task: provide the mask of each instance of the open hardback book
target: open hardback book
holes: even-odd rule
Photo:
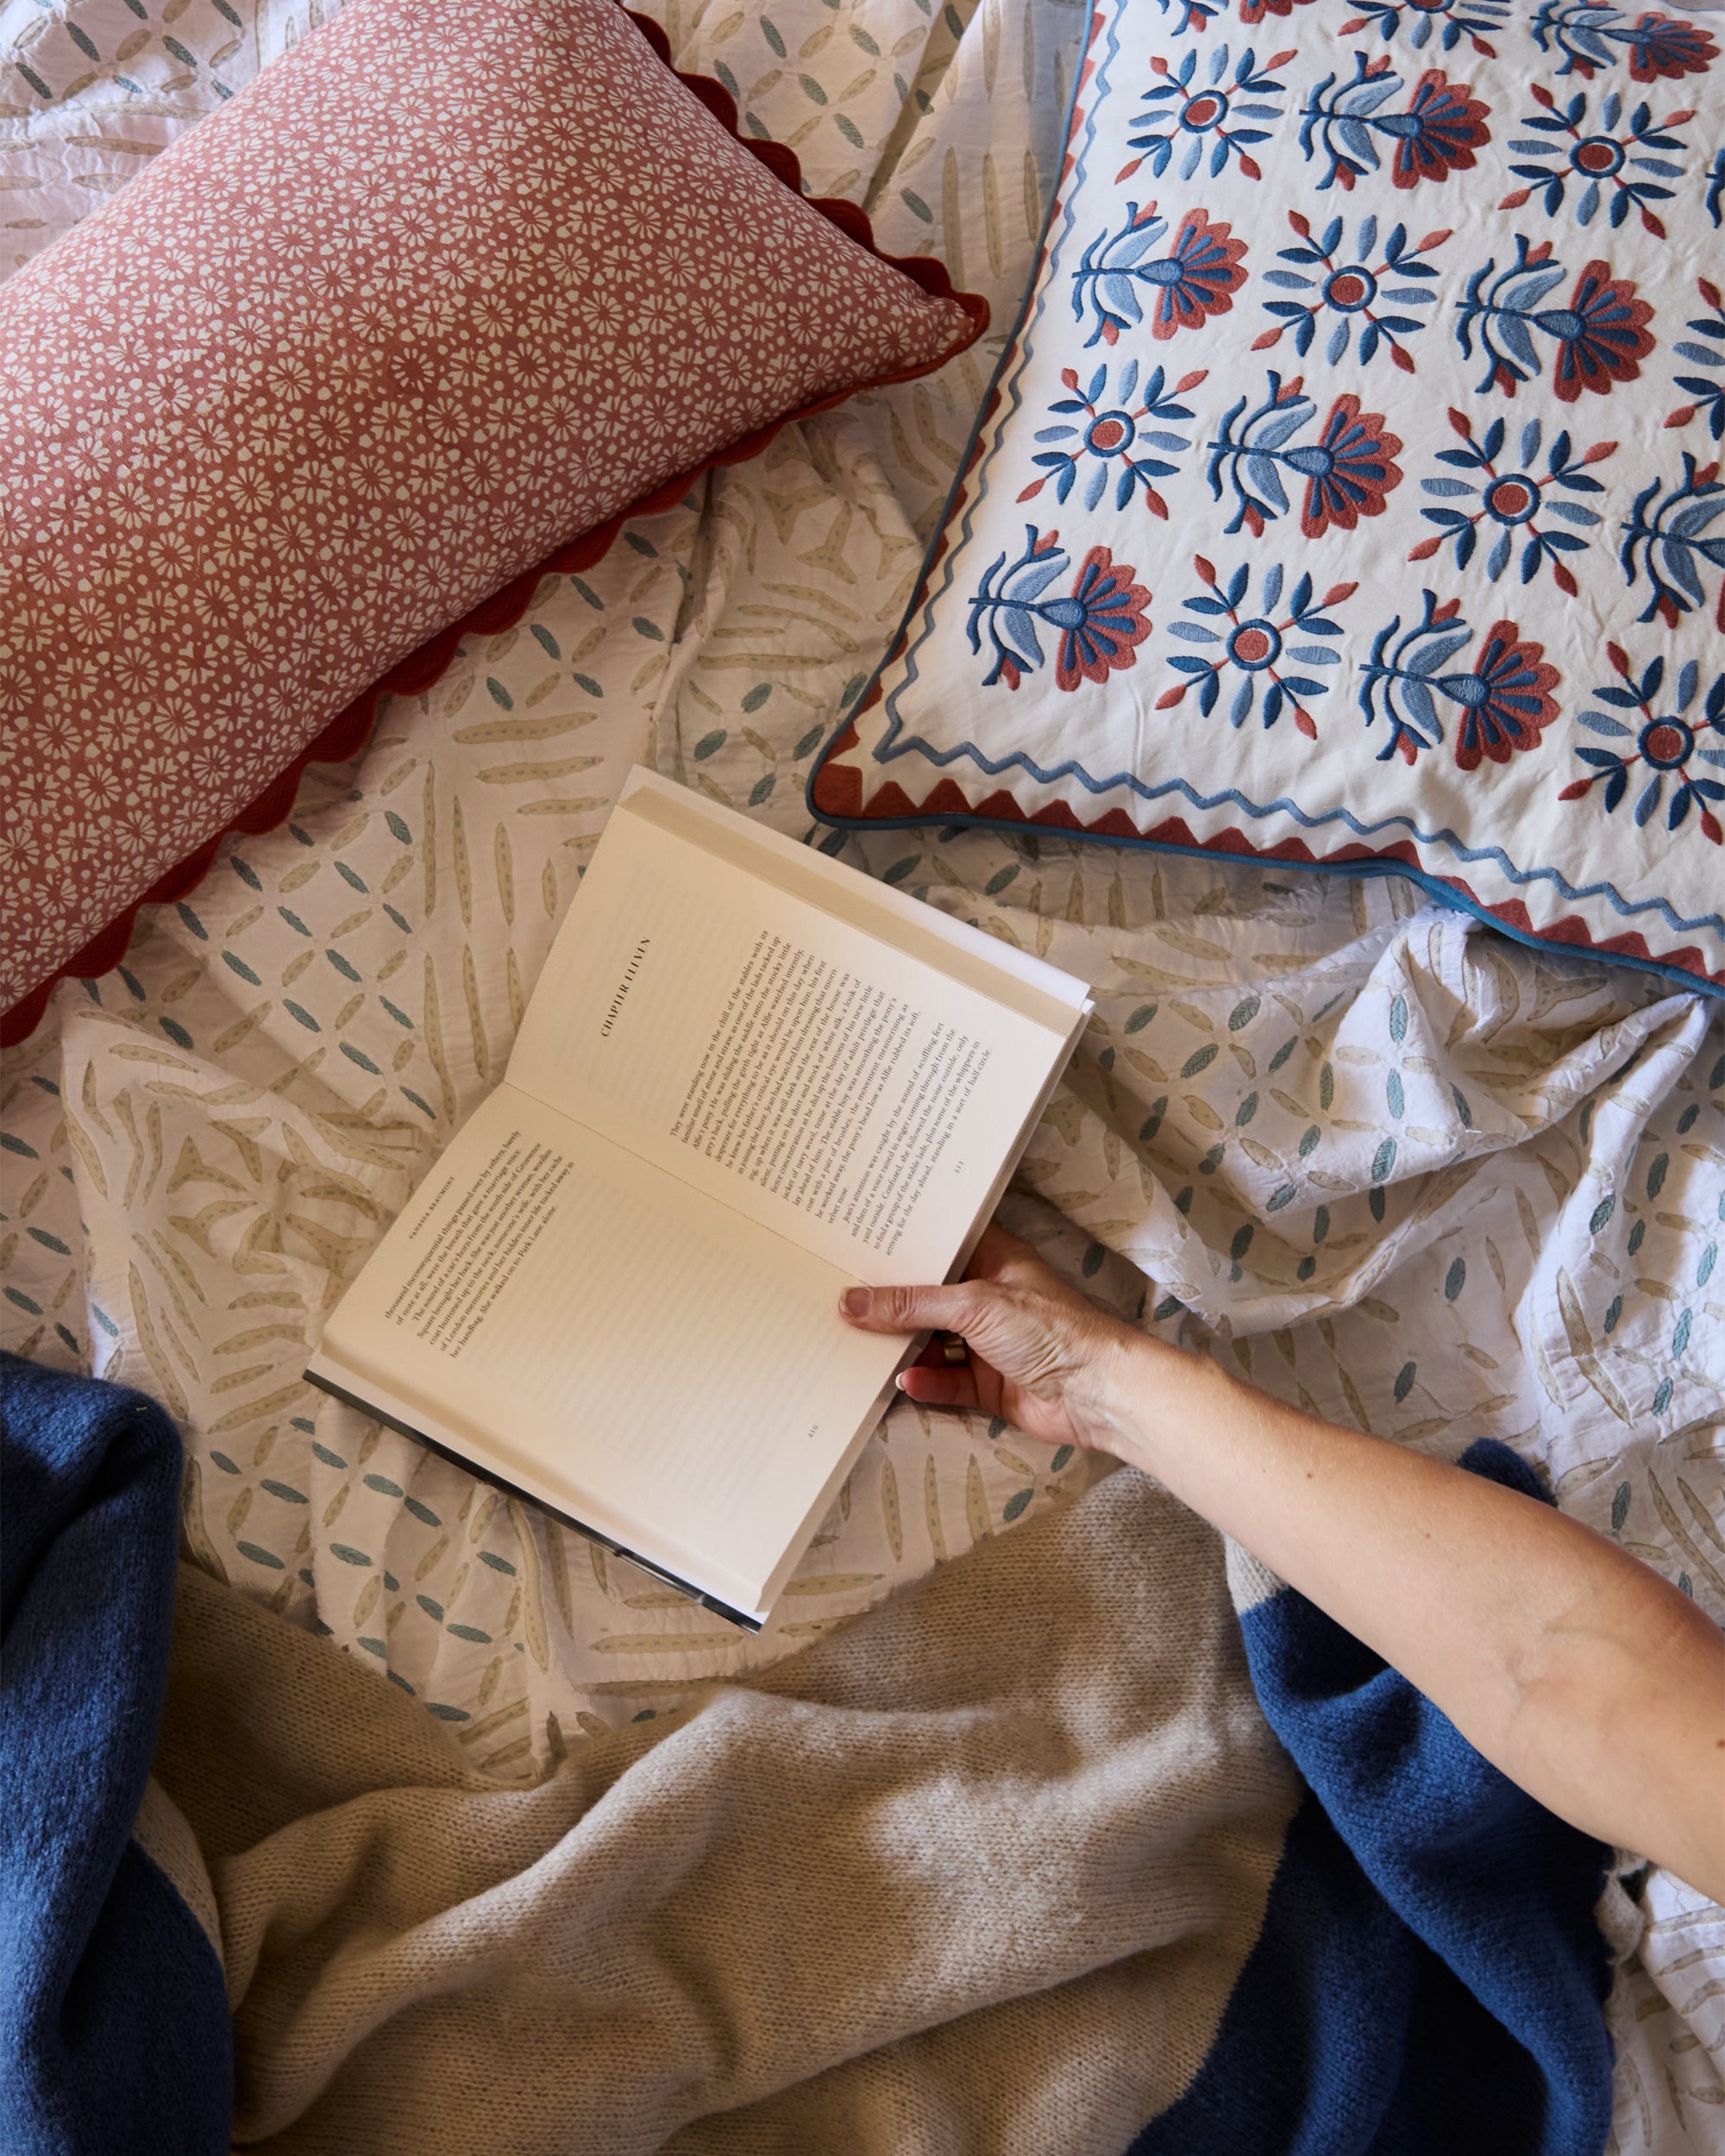
[[[758,1629],[879,1419],[915,1343],[854,1332],[837,1312],[844,1288],[957,1278],[996,1205],[1091,1009],[1085,985],[1014,948],[640,769],[631,774],[549,956],[501,1084],[468,1119],[334,1311],[306,1376],[322,1388],[511,1489],[737,1622]]]

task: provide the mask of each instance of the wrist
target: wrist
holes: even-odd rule
[[[1170,1351],[1122,1322],[1110,1321],[1085,1367],[1081,1384],[1068,1390],[1067,1407],[1087,1443],[1132,1464],[1139,1464],[1145,1441],[1144,1406],[1154,1380],[1153,1357]]]
[[[1077,1413],[1090,1442],[1126,1463],[1162,1480],[1169,1440],[1189,1426],[1196,1413],[1206,1413],[1202,1396],[1214,1386],[1227,1386],[1231,1381],[1206,1359],[1122,1325],[1117,1325],[1095,1363]]]

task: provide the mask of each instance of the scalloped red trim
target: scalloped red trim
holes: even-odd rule
[[[668,41],[657,23],[626,6],[623,8],[657,57],[738,143],[811,208],[871,256],[897,270],[931,298],[950,301],[968,317],[969,331],[928,364],[870,379],[806,404],[755,430],[641,498],[599,526],[573,539],[423,644],[352,702],[301,750],[267,787],[0,1016],[0,1047],[14,1046],[34,1032],[57,985],[64,978],[94,978],[112,969],[125,956],[141,907],[180,899],[197,887],[213,862],[224,839],[236,831],[255,836],[279,826],[288,815],[307,764],[344,761],[358,752],[371,731],[382,696],[419,693],[440,679],[466,635],[497,633],[519,621],[543,575],[581,572],[601,560],[629,520],[674,507],[692,484],[709,470],[750,461],[764,451],[781,429],[834,407],[862,391],[888,387],[930,373],[972,346],[988,327],[989,308],[985,297],[955,290],[945,266],[931,256],[894,257],[876,246],[868,215],[846,200],[804,195],[800,160],[790,148],[743,135],[735,99],[717,79],[674,69]]]
[[[1725,990],[1725,967],[1709,971],[1701,946],[1690,944],[1668,952],[1654,952],[1639,931],[1596,941],[1585,921],[1574,914],[1538,927],[1520,899],[1488,905],[1463,877],[1438,875],[1409,841],[1375,847],[1354,842],[1322,854],[1292,836],[1269,848],[1260,847],[1235,825],[1201,839],[1178,817],[1141,827],[1120,807],[1085,823],[1063,801],[1028,813],[1006,789],[998,789],[973,805],[957,780],[944,776],[919,803],[890,780],[863,804],[861,768],[838,761],[845,752],[861,746],[853,718],[834,739],[814,783],[814,804],[824,817],[864,828],[873,820],[937,823],[961,818],[1052,829],[1066,834],[1314,868],[1343,868],[1364,862],[1395,862],[1414,872],[1421,880],[1453,889],[1473,909],[1531,942],[1560,944],[1596,956],[1624,958],[1688,974],[1701,981]],[[865,711],[879,696],[879,684],[857,708]]]

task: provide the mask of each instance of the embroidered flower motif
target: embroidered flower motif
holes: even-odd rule
[[[1688,321],[1686,329],[1713,342],[1707,346],[1680,341],[1672,347],[1674,354],[1700,366],[1722,372],[1718,379],[1711,380],[1703,376],[1676,375],[1673,385],[1690,392],[1695,400],[1673,411],[1664,422],[1667,429],[1686,425],[1699,413],[1704,413],[1713,441],[1725,440],[1725,308],[1719,286],[1709,279],[1699,279],[1697,286],[1711,314]]]
[[[1465,34],[1476,52],[1485,57],[1496,57],[1496,48],[1484,34],[1500,29],[1510,13],[1509,0],[1366,0],[1361,15],[1337,25],[1338,34],[1346,36],[1373,27],[1387,43],[1395,40],[1406,24],[1409,47],[1420,52],[1436,36],[1442,51],[1452,51]]]
[[[1704,208],[1714,228],[1718,230],[1725,222],[1725,147],[1716,153],[1713,165],[1709,171]]]
[[[1177,37],[1189,31],[1201,32],[1208,28],[1211,22],[1227,10],[1228,0],[1157,0],[1164,19],[1172,12],[1179,18],[1168,28],[1168,34]]]
[[[1189,210],[1177,231],[1170,254],[1146,260],[1148,251],[1167,229],[1166,220],[1157,216],[1154,201],[1140,208],[1129,200],[1121,230],[1102,234],[1086,248],[1074,273],[1074,317],[1082,323],[1087,307],[1094,310],[1096,323],[1085,349],[1101,342],[1112,347],[1122,329],[1143,324],[1145,298],[1149,298],[1151,335],[1164,342],[1181,329],[1200,328],[1208,317],[1232,310],[1233,292],[1245,281],[1245,242],[1233,238],[1226,222],[1211,223],[1205,210]]]
[[[1168,33],[1176,37],[1189,30],[1201,31],[1207,28],[1212,21],[1227,13],[1229,0],[1157,0],[1165,18],[1170,11],[1177,11],[1180,18]],[[1288,17],[1295,7],[1311,4],[1311,0],[1239,0],[1239,19],[1245,26],[1254,27],[1270,17]]]
[[[1490,141],[1489,107],[1473,97],[1470,85],[1451,82],[1440,70],[1429,70],[1419,78],[1405,110],[1391,113],[1381,110],[1403,85],[1387,55],[1371,60],[1356,50],[1353,78],[1345,83],[1329,75],[1313,90],[1302,112],[1300,145],[1308,161],[1321,151],[1328,167],[1318,185],[1320,191],[1336,185],[1351,191],[1356,180],[1381,169],[1380,140],[1389,152],[1393,184],[1398,190],[1409,190],[1424,180],[1442,181],[1452,172],[1473,168],[1477,149]]]
[[[1698,467],[1693,454],[1684,452],[1682,479],[1669,489],[1657,478],[1637,497],[1626,523],[1619,559],[1631,588],[1644,570],[1653,592],[1639,620],[1644,624],[1657,616],[1674,629],[1680,615],[1706,604],[1701,573],[1703,564],[1725,569],[1725,526],[1709,537],[1709,528],[1725,513],[1725,482],[1720,481],[1718,462]],[[1722,582],[1716,614],[1718,627],[1725,634],[1725,581]]]
[[[1603,521],[1597,513],[1564,494],[1599,494],[1604,488],[1583,468],[1613,454],[1615,442],[1598,442],[1576,458],[1568,431],[1560,432],[1549,447],[1543,474],[1534,471],[1542,440],[1542,423],[1535,418],[1521,428],[1515,466],[1499,467],[1506,429],[1502,417],[1494,419],[1477,441],[1467,415],[1452,407],[1447,417],[1465,447],[1437,452],[1437,461],[1473,475],[1468,479],[1422,479],[1421,492],[1441,499],[1471,498],[1477,506],[1428,508],[1421,512],[1426,520],[1442,528],[1440,536],[1420,542],[1407,556],[1411,562],[1428,559],[1447,542],[1452,545],[1455,567],[1465,569],[1474,555],[1482,528],[1496,530],[1485,564],[1486,575],[1494,582],[1502,576],[1518,538],[1521,542],[1521,582],[1531,583],[1542,562],[1549,562],[1553,580],[1566,594],[1575,596],[1578,586],[1559,554],[1584,550],[1590,542],[1574,533],[1546,529],[1538,519],[1550,517],[1585,530],[1597,529]]]
[[[1629,20],[1619,9],[1589,0],[1541,0],[1528,26],[1540,50],[1565,56],[1559,76],[1573,72],[1590,80],[1596,68],[1610,66],[1627,57],[1632,78],[1642,83],[1708,72],[1719,50],[1704,26],[1649,12]]]
[[[1465,672],[1440,673],[1470,641],[1474,632],[1459,616],[1459,601],[1438,602],[1430,589],[1424,591],[1420,620],[1402,634],[1400,615],[1378,632],[1363,674],[1358,702],[1369,728],[1382,713],[1389,733],[1377,761],[1398,754],[1409,764],[1446,738],[1440,698],[1460,712],[1453,749],[1455,763],[1463,770],[1475,770],[1484,759],[1506,764],[1512,754],[1538,747],[1542,730],[1559,715],[1552,691],[1560,680],[1557,668],[1544,661],[1542,644],[1524,639],[1514,621],[1496,621],[1483,634],[1471,667]]]
[[[1116,185],[1125,182],[1146,161],[1158,178],[1169,169],[1177,147],[1182,147],[1177,177],[1190,180],[1208,158],[1209,176],[1217,177],[1233,159],[1248,179],[1258,179],[1262,170],[1249,154],[1249,147],[1270,139],[1267,123],[1281,118],[1286,86],[1273,72],[1295,56],[1290,49],[1273,55],[1260,71],[1253,47],[1242,49],[1229,77],[1229,47],[1225,42],[1210,53],[1200,81],[1197,49],[1188,51],[1175,71],[1159,53],[1151,59],[1151,72],[1164,78],[1144,95],[1148,109],[1127,140],[1139,154],[1116,174]]]
[[[1074,690],[1081,681],[1104,682],[1109,672],[1131,667],[1152,625],[1147,611],[1152,594],[1135,582],[1132,567],[1115,563],[1108,548],[1096,546],[1086,555],[1069,595],[1048,599],[1044,593],[1071,565],[1055,530],[1041,535],[1035,525],[1026,525],[1025,550],[1009,565],[1003,552],[985,571],[969,607],[967,628],[972,649],[980,652],[985,630],[996,656],[982,686],[1004,680],[1011,690],[1045,662],[1038,630],[1051,630],[1056,636],[1055,684],[1062,690]]]
[[[1545,214],[1554,216],[1562,205],[1571,180],[1578,183],[1574,220],[1584,228],[1591,223],[1603,200],[1609,200],[1609,221],[1614,230],[1624,224],[1632,206],[1638,209],[1643,228],[1655,236],[1665,237],[1665,225],[1647,205],[1672,198],[1673,190],[1658,180],[1683,178],[1683,166],[1651,152],[1680,152],[1686,147],[1672,130],[1694,119],[1693,110],[1676,110],[1655,126],[1648,103],[1638,104],[1626,128],[1622,127],[1622,98],[1614,89],[1603,98],[1597,129],[1588,128],[1586,94],[1576,93],[1560,114],[1552,92],[1535,84],[1529,93],[1546,111],[1524,118],[1522,124],[1550,137],[1568,137],[1567,141],[1519,141],[1508,145],[1512,153],[1540,160],[1511,165],[1512,173],[1539,185],[1513,191],[1498,204],[1499,209],[1519,209],[1538,191]]]
[[[1135,582],[1132,566],[1114,563],[1108,548],[1095,547],[1087,554],[1071,596],[1048,609],[1048,618],[1061,632],[1056,663],[1056,685],[1063,690],[1076,689],[1081,678],[1100,684],[1109,672],[1130,667],[1136,661],[1137,649],[1152,627],[1147,611],[1152,594]]]
[[[1634,745],[1613,750],[1579,745],[1573,753],[1591,768],[1589,774],[1564,787],[1558,799],[1567,801],[1585,797],[1595,785],[1604,782],[1603,807],[1609,815],[1625,799],[1631,772],[1639,767],[1648,774],[1632,813],[1636,826],[1646,826],[1663,805],[1666,780],[1675,782],[1665,823],[1668,831],[1682,827],[1694,805],[1701,833],[1716,846],[1725,843],[1719,818],[1707,805],[1725,801],[1725,777],[1709,776],[1701,765],[1725,774],[1725,672],[1716,676],[1700,710],[1694,708],[1700,684],[1700,664],[1691,658],[1681,667],[1670,709],[1655,708],[1665,669],[1665,657],[1656,655],[1637,680],[1621,646],[1608,644],[1608,654],[1624,686],[1596,686],[1594,695],[1616,711],[1640,713],[1640,725],[1593,710],[1578,712],[1578,723],[1596,735]]]
[[[1288,222],[1307,244],[1278,251],[1277,260],[1308,268],[1309,273],[1287,270],[1266,272],[1264,282],[1287,291],[1310,292],[1311,298],[1264,302],[1266,311],[1283,319],[1253,341],[1252,350],[1270,348],[1291,328],[1296,352],[1303,357],[1311,348],[1321,317],[1332,318],[1324,357],[1333,366],[1344,358],[1358,330],[1357,356],[1361,365],[1369,365],[1382,347],[1401,370],[1413,374],[1415,363],[1399,339],[1427,326],[1426,320],[1379,309],[1432,305],[1436,295],[1423,284],[1396,284],[1396,279],[1435,280],[1436,268],[1418,259],[1452,236],[1446,229],[1430,233],[1410,248],[1405,225],[1396,225],[1378,257],[1378,218],[1369,215],[1358,225],[1352,248],[1344,251],[1344,220],[1333,218],[1320,238],[1313,238],[1309,221],[1299,211],[1289,211]]]
[[[1286,708],[1302,735],[1315,740],[1318,728],[1301,699],[1327,693],[1333,684],[1305,674],[1281,671],[1290,661],[1298,667],[1339,666],[1341,654],[1329,642],[1299,642],[1295,638],[1339,639],[1344,632],[1327,611],[1345,602],[1358,587],[1352,582],[1336,585],[1314,600],[1313,579],[1303,572],[1295,584],[1285,616],[1276,620],[1285,583],[1283,567],[1273,563],[1263,573],[1255,611],[1245,613],[1251,573],[1246,563],[1233,569],[1225,588],[1209,561],[1195,555],[1195,568],[1208,588],[1207,594],[1183,599],[1183,609],[1203,618],[1197,622],[1175,620],[1168,632],[1182,642],[1212,647],[1206,654],[1170,654],[1168,664],[1189,678],[1159,696],[1155,709],[1176,706],[1191,689],[1197,689],[1201,712],[1208,715],[1218,704],[1224,674],[1239,676],[1228,711],[1230,725],[1239,728],[1257,707],[1264,730],[1274,726]]]
[[[1542,366],[1531,334],[1535,329],[1558,342],[1552,387],[1559,402],[1575,402],[1584,389],[1606,395],[1615,383],[1638,379],[1640,360],[1653,348],[1654,340],[1646,326],[1654,312],[1650,304],[1637,298],[1634,280],[1615,279],[1609,264],[1596,259],[1584,265],[1567,306],[1542,309],[1540,304],[1567,274],[1546,241],[1534,246],[1517,234],[1515,260],[1495,275],[1495,258],[1470,277],[1458,313],[1456,337],[1465,355],[1471,357],[1475,335],[1490,364],[1478,392],[1496,386],[1512,396],[1518,383],[1539,379]]]
[[[1057,501],[1065,502],[1074,488],[1081,466],[1088,467],[1081,500],[1085,509],[1095,509],[1113,480],[1114,509],[1124,510],[1139,488],[1151,512],[1166,519],[1168,507],[1152,482],[1173,475],[1178,467],[1159,454],[1189,449],[1191,439],[1145,423],[1157,421],[1190,421],[1195,415],[1176,399],[1206,379],[1208,369],[1188,373],[1168,391],[1163,367],[1157,367],[1139,388],[1139,363],[1133,358],[1120,371],[1110,396],[1107,366],[1098,367],[1081,392],[1076,369],[1063,369],[1062,379],[1070,394],[1050,405],[1051,413],[1073,416],[1066,423],[1037,431],[1038,442],[1066,445],[1038,453],[1032,461],[1045,471],[1017,496],[1020,502],[1033,498],[1052,477]]]
[[[1207,475],[1214,498],[1222,499],[1224,476],[1236,498],[1235,513],[1226,529],[1229,536],[1245,527],[1259,536],[1267,523],[1289,513],[1289,501],[1278,467],[1292,472],[1305,483],[1300,516],[1302,531],[1308,539],[1320,536],[1333,525],[1352,531],[1360,517],[1383,515],[1387,494],[1400,483],[1403,473],[1393,460],[1403,448],[1401,440],[1384,428],[1383,414],[1362,411],[1358,398],[1349,393],[1336,399],[1314,442],[1295,445],[1293,439],[1316,414],[1317,406],[1303,392],[1302,377],[1283,385],[1278,373],[1268,372],[1266,397],[1248,414],[1244,396],[1225,415],[1218,438],[1210,443]]]

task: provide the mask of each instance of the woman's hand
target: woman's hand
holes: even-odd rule
[[[934,1329],[962,1335],[970,1352],[968,1366],[917,1363],[901,1375],[898,1384],[910,1397],[925,1404],[981,1410],[1046,1442],[1117,1450],[1125,1435],[1117,1407],[1121,1367],[1134,1352],[1156,1351],[1154,1344],[1106,1314],[1056,1278],[1027,1244],[991,1225],[976,1247],[965,1281],[954,1285],[849,1289],[841,1299],[841,1313],[861,1330],[901,1334]]]

